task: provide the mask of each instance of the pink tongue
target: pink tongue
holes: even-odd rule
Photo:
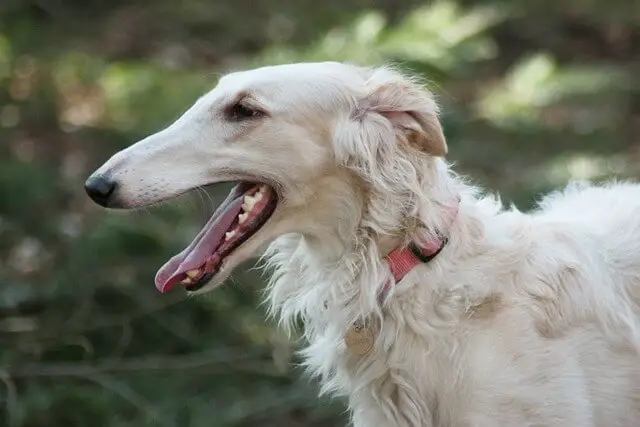
[[[236,186],[189,246],[169,260],[157,273],[155,277],[155,285],[160,292],[165,293],[182,280],[184,272],[203,266],[219,247],[225,234],[229,229],[240,212],[243,201],[243,192]]]

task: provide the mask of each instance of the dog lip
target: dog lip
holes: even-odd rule
[[[210,282],[218,272],[222,264],[220,262],[212,272],[207,272],[199,279],[195,282],[184,287],[189,292],[194,292],[200,289]]]

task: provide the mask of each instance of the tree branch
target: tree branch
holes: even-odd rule
[[[4,367],[3,370],[12,378],[39,377],[59,377],[68,376],[85,377],[102,373],[133,373],[138,372],[149,373],[157,371],[175,371],[195,369],[217,365],[223,365],[227,369],[238,362],[250,362],[255,363],[265,354],[261,352],[246,353],[246,349],[224,349],[226,350],[210,351],[183,356],[134,358],[126,359],[109,359],[93,363],[30,363]]]

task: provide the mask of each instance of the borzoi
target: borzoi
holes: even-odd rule
[[[239,182],[193,242],[160,269],[154,281],[161,293],[177,286],[197,295],[221,285],[238,264],[265,248],[262,258],[273,273],[266,295],[272,311],[285,329],[302,319],[307,345],[302,352],[308,370],[321,379],[322,391],[347,397],[354,427],[496,427],[500,426],[633,427],[640,425],[640,186],[631,183],[575,184],[546,197],[532,214],[504,208],[496,197],[484,195],[454,172],[443,158],[448,151],[433,95],[416,80],[390,67],[365,67],[329,62],[281,65],[228,74],[172,125],[116,154],[88,179],[85,189],[97,203],[110,208],[132,208],[159,202],[205,185],[233,181]]]

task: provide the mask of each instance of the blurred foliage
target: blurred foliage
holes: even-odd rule
[[[344,426],[344,403],[316,398],[317,387],[296,368],[295,346],[265,319],[259,301],[263,278],[248,265],[226,286],[204,297],[186,299],[178,292],[160,297],[151,283],[156,269],[195,234],[223,191],[186,196],[164,206],[122,214],[100,210],[85,197],[81,184],[88,174],[115,151],[168,124],[228,70],[292,61],[334,59],[370,64],[392,61],[426,77],[443,105],[443,120],[456,168],[492,190],[500,190],[505,202],[529,209],[538,194],[574,178],[638,177],[640,137],[640,3],[621,0],[548,0],[366,1],[362,0],[294,1],[240,0],[233,2],[146,0],[2,0],[0,8],[0,425],[9,427],[98,426]]]

